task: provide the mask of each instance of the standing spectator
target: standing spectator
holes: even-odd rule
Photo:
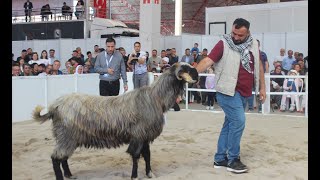
[[[77,18],[78,19],[82,19],[83,17],[84,10],[84,6],[80,4],[82,3],[79,1],[78,0],[76,7],[75,15]]]
[[[29,22],[31,22],[31,14],[33,7],[32,1],[31,3],[29,0],[28,0],[24,3],[24,7],[25,11],[24,9],[25,13],[25,20],[27,23],[28,20],[28,16],[29,18]]]
[[[62,75],[63,74],[62,71],[59,70],[61,65],[61,64],[59,60],[54,60],[52,68],[52,73],[50,74],[55,75]]]
[[[125,63],[126,68],[126,72],[130,72],[130,69],[127,63],[128,61],[128,56],[126,55],[126,51],[123,47],[119,47],[119,51],[122,55]]]
[[[49,59],[49,64],[53,64],[53,62],[57,59],[59,58],[55,57],[55,50],[54,49],[50,49],[49,52],[49,56],[48,61]]]
[[[191,50],[191,52],[196,51],[197,54],[199,54],[199,52],[198,43],[194,43],[194,46]]]
[[[99,46],[97,45],[94,46],[94,51],[92,55],[93,58],[97,58],[95,57],[100,53],[99,50]]]
[[[130,55],[128,61],[128,66],[132,66],[133,71],[133,75],[134,89],[149,85],[148,84],[148,75],[147,71],[146,54],[144,51],[141,51],[141,46],[140,42],[135,42],[134,45],[134,50]]]
[[[292,65],[295,60],[293,56],[291,55],[293,55],[293,51],[292,50],[288,50],[288,56],[283,59],[282,64],[282,68],[284,69],[282,69],[285,73],[287,76],[288,72],[289,71],[292,69]]]
[[[216,152],[214,158],[214,168],[227,167],[228,172],[243,173],[248,171],[247,166],[242,163],[240,159],[240,145],[241,139],[245,126],[245,98],[251,96],[253,87],[255,85],[256,94],[260,87],[260,100],[264,103],[266,95],[263,68],[262,64],[260,60],[260,55],[257,41],[252,37],[249,30],[250,24],[248,21],[242,18],[238,18],[233,22],[232,31],[230,34],[223,35],[223,39],[219,41],[211,51],[212,52],[195,67],[200,74],[209,67],[215,64],[215,76],[218,80],[215,85],[217,100],[219,105],[225,113],[225,118],[223,126],[220,133]]]
[[[264,73],[269,73],[269,65],[266,53],[260,50],[260,54],[261,56],[260,58],[262,62]],[[261,113],[262,111],[262,104],[259,100],[258,102],[258,113]],[[259,50],[260,48],[260,41],[257,39]],[[252,98],[251,98],[252,100],[254,99]],[[253,105],[253,102],[252,103]]]
[[[194,57],[192,55],[191,57],[190,50],[188,47],[186,50],[185,48],[185,55],[182,56],[181,61],[181,62],[185,62],[191,65],[194,61]]]
[[[282,48],[280,50],[280,55],[276,56],[274,59],[273,63],[272,63],[275,69],[276,66],[275,63],[278,62],[280,62],[282,65],[282,62],[285,57],[285,50],[286,49]]]
[[[148,62],[148,71],[150,72],[154,70],[155,72],[158,66],[159,68],[160,66],[161,59],[158,55],[157,57],[157,51],[158,50],[154,49],[152,51],[152,56],[151,56],[149,61]]]
[[[116,41],[112,38],[107,38],[106,41],[106,51],[105,51],[97,56],[94,68],[96,72],[100,74],[99,79],[100,79],[99,86],[100,95],[103,96],[115,96],[119,95],[120,85],[120,73],[122,78],[124,86],[124,91],[128,91],[127,78],[126,71],[124,61],[122,56],[121,53],[115,50]]]
[[[72,18],[72,11],[70,7],[71,6],[66,5],[66,2],[63,2],[63,5],[61,11],[62,9],[62,15],[66,17],[71,20]]]
[[[213,76],[207,76],[206,78],[205,85],[206,89],[213,90],[215,86],[215,79],[214,72],[214,68],[212,66],[207,69],[208,74],[210,74]],[[209,110],[209,109],[212,110],[214,109],[214,99],[216,92],[207,92],[207,94],[208,100],[206,109]]]

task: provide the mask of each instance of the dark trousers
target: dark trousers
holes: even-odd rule
[[[207,92],[208,101],[207,104],[209,106],[213,106],[214,104],[215,99],[214,101],[216,94],[216,92]]]
[[[115,96],[119,95],[120,86],[120,82],[119,80],[111,81],[100,80],[99,86],[100,96]]]

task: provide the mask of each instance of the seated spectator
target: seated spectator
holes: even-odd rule
[[[38,75],[44,72],[46,68],[45,64],[42,64],[42,63],[38,65]]]
[[[89,63],[91,62],[86,62],[85,65],[88,69],[88,73],[95,73],[94,67]]]
[[[89,72],[89,67],[86,65],[84,65],[83,68],[83,74],[88,74]]]
[[[24,64],[23,67],[23,73],[22,71],[21,76],[33,76],[32,71],[31,73],[31,68],[29,64]]]
[[[74,75],[75,74],[83,74],[83,66],[82,65],[78,65],[76,68]]]
[[[62,70],[62,72],[64,75],[69,74],[70,74],[70,67],[72,67],[70,58],[67,62],[66,60],[65,67],[66,68]]]
[[[299,78],[286,78],[283,83],[283,92],[298,92],[302,84],[302,80]],[[290,106],[289,111],[292,112],[297,108],[298,109],[300,109],[299,101],[298,99],[298,95],[292,95],[284,94],[286,95],[282,95],[280,111],[282,111],[282,112],[286,110],[286,102],[288,97],[292,98],[291,99],[291,103]],[[295,70],[290,70],[288,75],[293,76],[299,75],[297,74],[299,73]]]
[[[25,64],[25,63],[24,59],[20,59],[18,63],[20,67],[20,73],[24,72],[23,71],[23,64]]]
[[[164,57],[163,59],[162,57],[162,65],[160,65],[161,69],[161,72],[163,72],[171,67],[171,65],[169,63],[169,58],[168,57]]]
[[[282,92],[284,78],[271,78],[270,87],[270,91],[273,92]],[[281,103],[281,95],[272,95],[270,96],[271,100],[271,105],[274,104],[273,108],[276,109],[278,109],[280,107]],[[278,65],[277,65],[274,71],[269,74],[272,75],[284,75],[284,72],[280,69],[282,69],[280,65]],[[276,62],[278,63],[280,64],[280,62]]]
[[[192,54],[194,50],[195,52],[196,50],[196,54],[200,54],[199,53],[198,43],[194,43],[194,46],[191,50]]]
[[[13,65],[12,63],[12,76],[20,76],[20,68],[18,63],[14,63]]]
[[[50,76],[52,73],[52,64],[51,66],[50,64],[46,66],[45,71],[39,74],[38,76]]]
[[[32,74],[36,76],[36,75],[40,74],[38,72],[38,64],[36,63],[34,63],[30,65]]]
[[[50,14],[52,20],[52,13],[50,9],[50,5],[49,4],[45,4],[47,5],[42,6],[40,12],[41,18],[43,22],[45,18],[47,22],[49,20],[49,16]]]
[[[52,67],[52,73],[50,74],[55,75],[62,75],[63,74],[62,71],[59,70],[61,65],[60,61],[58,60],[54,60]]]
[[[181,62],[185,62],[191,65],[194,61],[194,57],[192,55],[191,57],[190,50],[188,47],[186,50],[185,48],[185,55],[183,55],[180,61]]]
[[[66,2],[63,2],[62,11],[62,15],[66,17],[71,20],[72,18],[72,14],[73,14],[71,9],[70,6],[66,5]]]

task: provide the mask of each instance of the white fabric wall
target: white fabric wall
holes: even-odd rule
[[[43,77],[34,76],[28,77],[23,76],[21,77],[12,77],[12,122],[16,122],[28,120],[32,119],[32,112],[35,107],[39,105],[46,107],[51,104],[54,100],[63,95],[69,94],[75,92],[83,93],[93,95],[99,95],[99,75],[95,73],[91,74],[69,75],[58,75]],[[128,91],[133,91],[132,72],[127,72],[128,84]],[[120,90],[119,95],[124,93],[122,78],[120,81]],[[149,72],[149,85],[153,82],[154,78],[153,74]]]
[[[227,33],[231,32],[232,25],[234,20],[241,17],[246,19],[250,22],[250,26],[251,32],[261,33],[264,32],[308,32],[308,1],[293,1],[291,2],[272,3],[268,3],[249,5],[230,6],[222,7],[216,7],[206,8],[206,30],[205,28],[206,35],[209,35],[209,22],[226,22]]]

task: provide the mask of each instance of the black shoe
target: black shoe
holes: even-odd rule
[[[243,164],[240,160],[241,159],[235,159],[234,161],[230,163],[227,167],[227,170],[234,173],[244,173],[248,171],[248,170],[247,166]]]
[[[228,160],[226,156],[225,159],[225,160],[218,162],[214,161],[214,168],[218,168],[227,167],[228,163]]]

